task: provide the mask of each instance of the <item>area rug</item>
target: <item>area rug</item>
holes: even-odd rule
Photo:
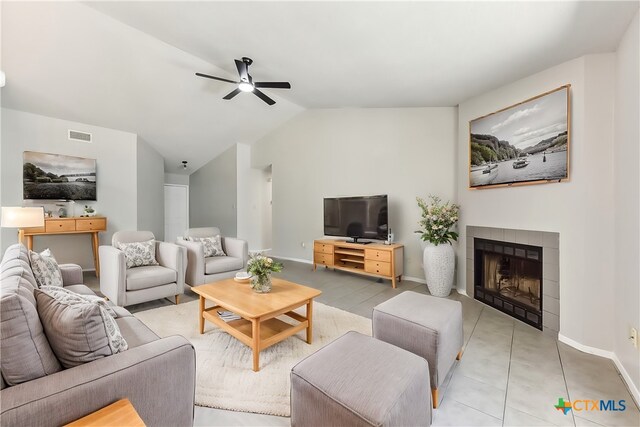
[[[174,306],[169,306],[136,313],[134,315],[160,336],[182,335],[192,343],[196,351],[196,405],[222,409],[282,416],[290,416],[290,372],[292,367],[301,360],[350,330],[371,335],[371,323],[370,319],[319,303],[314,303],[313,336],[313,345],[306,344],[304,331],[260,352],[260,372],[252,372],[252,353],[249,348],[209,322],[205,322],[205,332],[202,336],[198,332],[198,300]],[[296,311],[304,315],[304,307]]]

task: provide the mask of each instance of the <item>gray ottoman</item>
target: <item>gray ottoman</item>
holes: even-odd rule
[[[351,331],[321,349],[294,366],[291,373],[291,426],[429,426],[431,422],[430,390],[428,364],[424,359],[399,348],[367,336]]]
[[[436,409],[438,402],[438,390],[456,359],[460,359],[462,353],[463,339],[462,307],[460,302],[442,298],[434,297],[410,291],[406,291],[375,307],[372,315],[373,337],[407,350],[426,359],[429,365],[432,393],[433,405]]]

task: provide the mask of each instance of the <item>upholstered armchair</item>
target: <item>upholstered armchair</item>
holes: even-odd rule
[[[248,243],[243,240],[227,237],[221,237],[222,248],[227,256],[219,256],[205,257],[203,243],[186,240],[186,238],[193,237],[199,238],[210,237],[220,235],[220,230],[216,227],[204,227],[202,228],[192,228],[185,231],[185,236],[178,239],[176,243],[187,249],[187,258],[186,283],[191,286],[195,286],[234,276],[236,272],[243,270],[246,266],[248,261]]]
[[[175,297],[176,304],[178,304],[180,295],[184,293],[185,264],[186,256],[184,248],[172,243],[155,241],[155,259],[158,265],[147,265],[127,268],[127,261],[124,252],[117,247],[122,244],[155,240],[153,233],[146,231],[120,231],[113,234],[112,241],[112,246],[99,246],[99,254],[101,267],[100,282],[100,291],[114,303],[119,306],[127,306],[157,299]]]

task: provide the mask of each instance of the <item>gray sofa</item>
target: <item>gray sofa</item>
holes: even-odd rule
[[[185,239],[187,237],[209,237],[220,235],[220,230],[216,227],[202,227],[200,228],[191,228],[185,231],[184,238],[178,238],[176,242],[177,244],[186,248],[187,252],[187,256],[186,283],[191,286],[196,286],[235,276],[236,272],[240,271],[246,268],[248,260],[248,244],[246,241],[234,238],[226,237],[221,237],[222,247],[227,256],[205,257],[202,243],[198,242],[189,241]]]
[[[36,285],[26,249],[23,245],[17,244],[8,248],[0,264],[0,351],[5,357],[0,358],[2,373],[0,388],[0,426],[57,426],[69,423],[123,398],[128,398],[146,424],[156,426],[184,426],[193,424],[195,385],[195,350],[185,338],[178,336],[160,338],[122,307],[113,307],[118,315],[116,321],[129,346],[129,350],[68,369],[61,368],[49,345],[37,312],[33,295]],[[76,265],[61,265],[65,288],[80,294],[95,294],[82,283],[82,271]],[[19,362],[21,371],[26,373],[26,377],[15,378],[16,353],[24,352],[24,357]],[[46,352],[53,358],[49,364],[31,362],[41,359]],[[18,328],[9,322],[17,316],[23,321]],[[39,340],[28,339],[40,336]]]

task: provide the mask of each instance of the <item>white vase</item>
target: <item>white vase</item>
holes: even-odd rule
[[[431,294],[438,297],[445,297],[449,295],[451,291],[454,277],[455,261],[455,254],[452,245],[448,243],[436,245],[426,243],[423,254],[423,266],[428,288]]]

